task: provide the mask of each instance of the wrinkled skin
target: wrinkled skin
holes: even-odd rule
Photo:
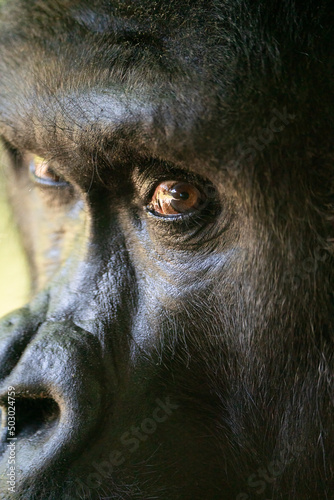
[[[32,278],[31,304],[2,320],[0,351],[1,400],[3,417],[1,449],[1,499],[98,499],[223,500],[272,499],[279,500],[334,499],[333,288],[333,9],[331,1],[245,0],[208,1],[8,0],[0,16],[0,133],[4,150],[2,165],[10,199],[30,262]],[[158,214],[149,203],[160,182],[176,180],[196,187],[205,199],[205,204],[173,217]],[[8,446],[8,387],[15,387],[16,448]],[[49,186],[36,173],[36,154],[52,168]],[[15,453],[15,489],[9,491],[8,460]]]

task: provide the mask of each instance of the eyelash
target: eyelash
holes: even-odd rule
[[[58,181],[54,180],[54,181],[50,178],[44,178],[37,175],[36,174],[36,168],[33,158],[29,163],[29,172],[31,179],[32,177],[33,182],[44,187],[57,188],[68,188],[71,186],[68,182],[64,180],[59,176],[60,180]],[[50,168],[50,172],[55,173],[53,169]]]
[[[191,226],[197,226],[202,225],[204,221],[212,217],[217,211],[217,205],[216,192],[213,186],[209,182],[190,175],[186,172],[175,172],[171,171],[167,177],[162,177],[159,181],[156,177],[154,182],[151,178],[150,186],[146,186],[147,195],[143,197],[145,201],[143,209],[149,217],[163,224],[172,223],[186,225],[185,229]],[[152,209],[152,202],[155,191],[163,183],[171,180],[172,178],[175,182],[184,183],[192,186],[198,190],[206,198],[201,208],[175,214],[162,214]],[[29,161],[29,170],[30,176],[33,182],[42,188],[50,189],[50,191],[67,189],[74,187],[61,176],[58,176],[57,172],[45,162],[45,171],[43,171],[43,159],[36,156]],[[146,170],[145,181],[149,180],[148,172]],[[40,166],[40,176],[35,173]],[[51,176],[55,177],[54,181]]]

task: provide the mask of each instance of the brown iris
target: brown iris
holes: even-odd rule
[[[187,182],[173,181],[163,181],[156,189],[149,205],[150,210],[160,215],[168,216],[172,216],[189,212],[200,209],[205,201],[204,195],[193,185]]]

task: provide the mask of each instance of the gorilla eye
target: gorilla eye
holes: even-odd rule
[[[149,210],[158,215],[165,216],[172,216],[189,213],[202,208],[206,200],[206,196],[196,187],[190,183],[177,181],[164,181],[158,185],[153,195],[151,202],[148,206]]]
[[[47,160],[37,156],[35,156],[31,159],[30,166],[30,172],[33,179],[36,183],[46,186],[54,187],[58,187],[69,186],[68,182],[64,180],[64,178],[58,175],[49,164]]]

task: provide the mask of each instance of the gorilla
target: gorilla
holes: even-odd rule
[[[1,499],[44,500],[106,499],[129,500],[334,500],[334,184],[333,1],[324,0],[4,0],[0,16],[0,126],[3,180],[30,264],[32,286],[30,303],[1,320],[0,364],[2,420],[0,457]]]

